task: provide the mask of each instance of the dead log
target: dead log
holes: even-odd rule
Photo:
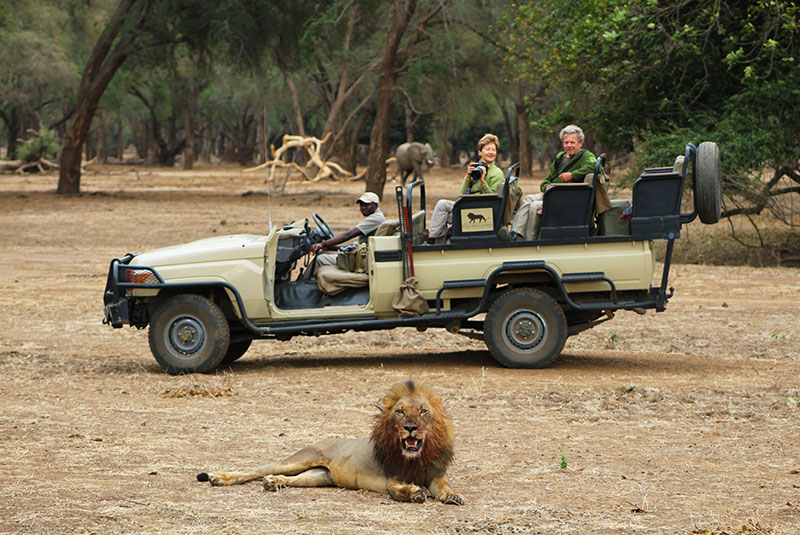
[[[0,171],[15,171],[23,164],[22,160],[0,160]]]
[[[0,160],[0,171],[13,172],[20,174],[28,172],[45,172],[59,169],[59,165],[44,158],[40,158],[39,160],[28,162],[21,160],[10,160],[4,161]]]

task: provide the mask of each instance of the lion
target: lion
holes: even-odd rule
[[[473,223],[477,221],[482,222],[486,222],[486,218],[485,216],[481,214],[477,214],[470,212],[467,215],[470,221],[470,223]]]
[[[445,413],[441,398],[429,389],[410,380],[393,386],[379,402],[379,410],[370,437],[350,439],[327,439],[305,448],[283,460],[242,472],[203,472],[197,475],[198,481],[207,481],[216,486],[241,484],[262,478],[265,490],[274,491],[287,487],[310,487],[333,486],[387,493],[396,501],[423,503],[429,496],[448,504],[463,505],[465,499],[451,489],[446,479],[446,470],[452,461],[454,436],[453,423]]]

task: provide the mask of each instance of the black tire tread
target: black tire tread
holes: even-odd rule
[[[230,337],[229,325],[227,319],[219,307],[206,297],[196,294],[182,294],[170,298],[165,301],[156,309],[151,318],[148,339],[152,354],[162,367],[170,374],[175,375],[183,373],[208,373],[217,368],[227,353]],[[176,308],[187,307],[199,315],[208,314],[211,324],[205,327],[207,331],[206,335],[213,345],[209,350],[207,358],[193,364],[181,362],[171,357],[168,348],[162,347],[163,343],[164,326],[162,318]]]
[[[721,213],[721,185],[720,152],[715,142],[703,142],[697,147],[694,186],[695,209],[701,222],[708,224],[718,223]]]
[[[530,368],[535,369],[544,368],[552,364],[562,351],[567,335],[567,321],[562,309],[552,297],[543,291],[532,288],[517,288],[505,291],[495,299],[487,312],[484,331],[484,335],[487,347],[495,360],[504,366],[511,368]],[[515,304],[519,299],[527,308],[534,309],[541,313],[553,316],[550,331],[547,335],[551,337],[547,343],[550,348],[544,348],[543,353],[529,360],[523,355],[523,361],[511,354],[507,354],[508,349],[502,341],[502,335],[497,334],[505,315],[503,308],[510,307],[513,311]]]
[[[246,354],[252,343],[252,339],[229,343],[227,352],[226,353],[219,365],[221,368],[234,362]]]

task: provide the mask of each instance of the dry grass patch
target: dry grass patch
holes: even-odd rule
[[[163,391],[161,395],[164,398],[180,398],[201,397],[214,398],[238,395],[234,390],[234,377],[232,372],[227,371],[210,379],[210,382],[196,382],[194,375],[184,377],[190,378],[185,383]]]

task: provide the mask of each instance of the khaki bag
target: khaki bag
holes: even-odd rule
[[[343,246],[339,249],[337,257],[337,267],[341,270],[353,273],[365,273],[367,269],[367,243],[360,243]]]
[[[419,315],[430,311],[427,302],[417,289],[417,281],[415,277],[408,277],[401,285],[393,297],[391,304],[393,308],[399,312],[401,316]]]

